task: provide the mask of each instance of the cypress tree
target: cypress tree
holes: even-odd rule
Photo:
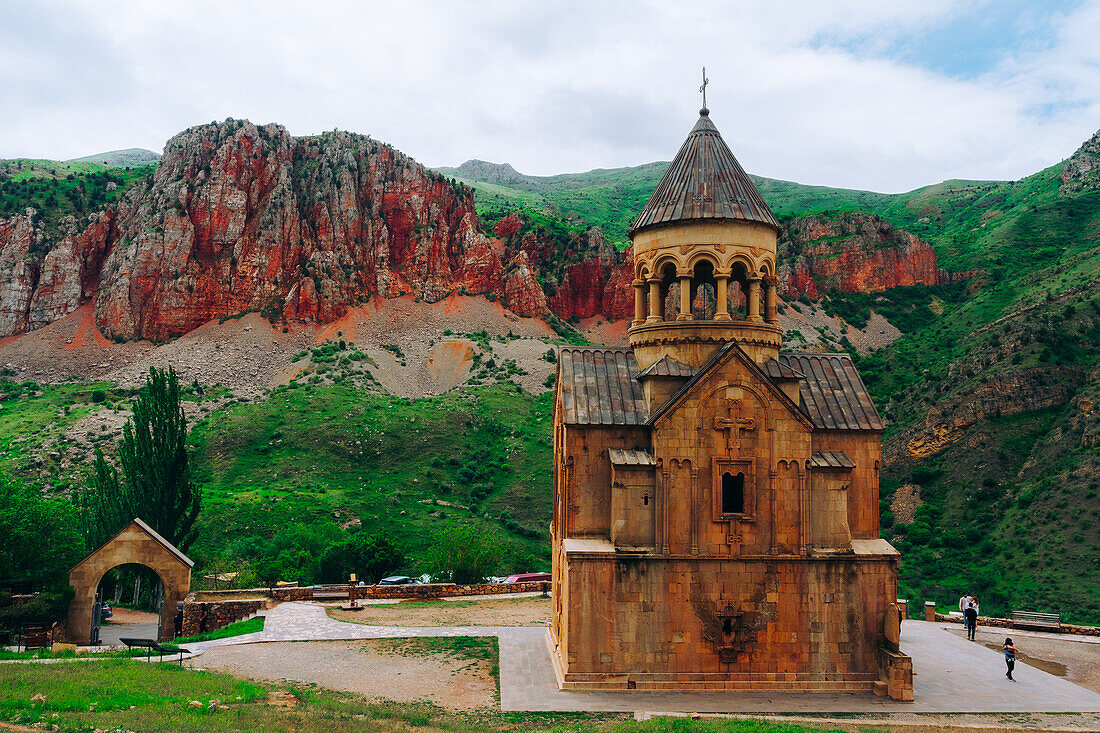
[[[151,368],[145,384],[135,400],[132,417],[125,424],[118,452],[125,482],[120,481],[118,472],[105,461],[97,450],[95,473],[84,505],[90,545],[95,537],[100,543],[135,517],[140,517],[166,539],[185,552],[194,541],[198,532],[194,525],[201,507],[201,492],[192,483],[186,447],[187,424],[181,403],[178,378],[174,369],[163,370]]]

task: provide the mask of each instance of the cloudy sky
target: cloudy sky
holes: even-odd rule
[[[729,2],[532,2],[484,0],[337,2],[157,0],[65,2],[6,0],[0,6],[0,157],[69,158],[111,149],[142,146],[160,152],[166,139],[186,126],[232,117],[284,124],[294,135],[336,128],[368,133],[431,165],[456,165],[469,158],[511,163],[522,172],[544,175],[670,159],[697,118],[700,66],[707,65],[711,117],[750,172],[799,182],[898,192],[948,178],[1017,178],[1060,161],[1100,127],[1100,0],[828,0],[780,0]]]

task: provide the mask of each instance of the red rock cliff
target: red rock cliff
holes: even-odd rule
[[[500,219],[493,227],[493,233],[505,243],[505,251],[522,253],[543,285],[551,312],[564,319],[602,316],[608,320],[630,319],[633,312],[633,259],[631,250],[619,251],[607,243],[602,231],[595,227],[585,231],[554,231],[535,225],[522,215],[512,213]]]
[[[343,315],[348,307],[377,295],[388,297],[407,294],[435,302],[454,292],[497,293],[520,315],[545,315],[546,303],[529,267],[512,256],[504,262],[478,228],[471,189],[450,183],[390,147],[364,136],[340,132],[294,139],[281,126],[232,121],[192,128],[172,138],[153,177],[124,196],[116,211],[103,212],[80,232],[72,221],[56,242],[44,242],[31,216],[0,220],[0,267],[7,276],[0,284],[0,337],[56,320],[94,297],[97,324],[105,334],[131,338],[165,339],[180,335],[213,318],[258,309],[269,317],[327,322]],[[50,252],[44,259],[33,256],[35,249]]]
[[[880,292],[897,287],[916,285],[935,285],[945,281],[945,273],[937,269],[936,257],[931,245],[875,216],[864,212],[846,212],[834,217],[815,215],[796,218],[786,223],[779,237],[778,265],[781,295],[789,298],[801,295],[817,299],[824,291],[859,292]]]

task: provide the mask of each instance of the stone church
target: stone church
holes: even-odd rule
[[[566,689],[713,690],[868,692],[912,700],[912,663],[898,648],[900,613],[895,601],[898,554],[879,534],[879,475],[883,424],[848,354],[782,353],[777,311],[776,218],[729,149],[705,109],[631,230],[635,262],[635,314],[629,332],[629,349],[565,348],[560,355],[554,410],[553,615],[549,641],[559,686]]]

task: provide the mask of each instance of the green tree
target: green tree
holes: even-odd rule
[[[43,497],[38,490],[0,474],[0,578],[30,580],[39,594],[31,602],[12,604],[10,594],[0,594],[0,627],[11,628],[33,620],[62,618],[73,595],[68,582],[68,570],[82,557],[85,547],[79,531],[78,516],[72,504],[66,501]]]
[[[0,578],[25,579],[34,581],[37,587],[59,589],[68,585],[68,571],[83,555],[84,543],[80,535],[77,513],[71,503],[60,499],[44,498],[38,490],[0,474],[0,542]]]
[[[97,450],[95,472],[86,496],[82,502],[85,516],[84,524],[90,544],[98,544],[119,530],[130,520],[139,516],[161,535],[185,552],[194,541],[197,533],[195,522],[201,508],[201,493],[192,481],[186,448],[187,426],[180,398],[179,381],[174,369],[160,370],[153,367],[135,401],[132,415],[123,428],[123,436],[118,446],[119,461],[125,481],[121,481],[117,472]]]
[[[428,560],[433,574],[443,579],[460,584],[482,583],[484,578],[495,573],[500,564],[500,552],[498,539],[492,537],[470,524],[454,523],[439,532],[433,545],[429,550]]]
[[[380,533],[358,532],[346,540],[329,546],[322,555],[320,561],[320,578],[322,582],[338,583],[347,581],[351,573],[355,573],[360,581],[372,584],[377,582],[404,563],[404,556],[393,541]]]

